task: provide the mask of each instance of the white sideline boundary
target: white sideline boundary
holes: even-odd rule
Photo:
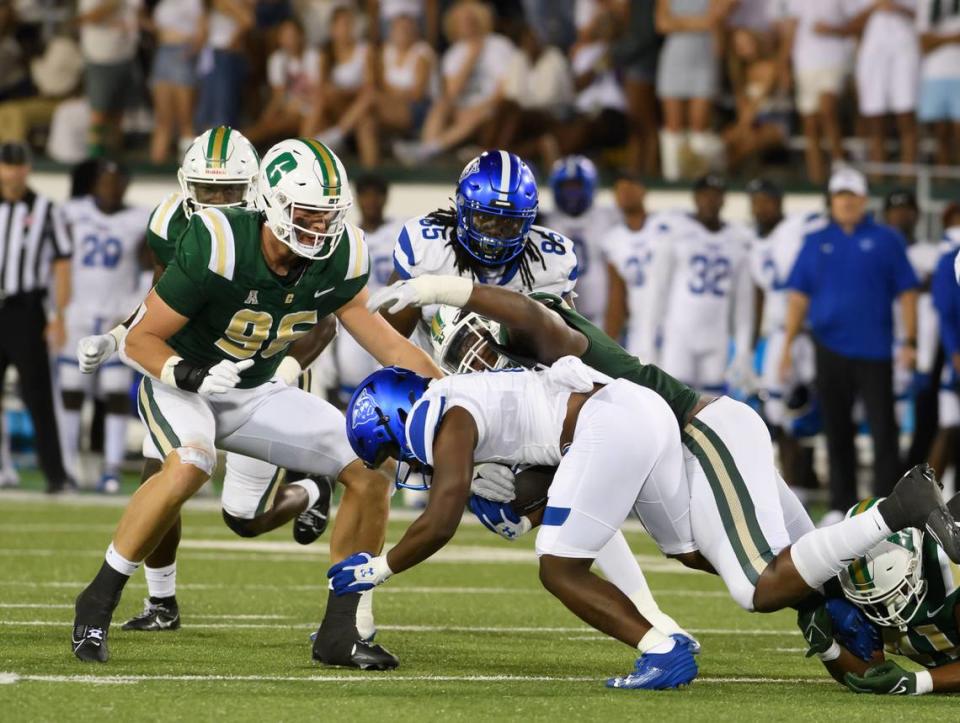
[[[585,676],[526,676],[492,675],[397,675],[387,672],[375,674],[282,676],[224,675],[37,675],[0,672],[0,685],[30,682],[45,683],[69,683],[95,685],[129,685],[143,683],[237,682],[242,683],[259,682],[354,683],[367,684],[373,682],[391,683],[448,682],[475,683],[528,683],[535,682],[600,684],[604,678]],[[694,680],[693,685],[714,684],[759,684],[764,685],[835,684],[832,679],[818,678],[715,677],[701,677]]]

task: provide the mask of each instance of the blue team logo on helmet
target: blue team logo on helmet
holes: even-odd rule
[[[395,367],[386,367],[375,372],[364,379],[351,396],[346,412],[348,440],[358,457],[370,467],[378,467],[389,457],[408,462],[417,460],[408,443],[405,425],[412,407],[427,389],[429,380],[408,370]]]
[[[578,216],[586,212],[593,204],[598,182],[598,172],[593,162],[587,157],[580,155],[572,155],[558,160],[553,166],[549,181],[557,208],[571,216]]]
[[[501,266],[516,258],[523,251],[526,238],[536,216],[538,207],[538,192],[535,178],[527,165],[517,156],[502,150],[485,151],[466,165],[459,179],[456,196],[457,240],[474,259],[487,266]]]

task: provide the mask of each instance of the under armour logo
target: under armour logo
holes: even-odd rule
[[[249,304],[255,305],[259,303],[258,300],[258,290],[250,290],[246,299],[244,303]]]

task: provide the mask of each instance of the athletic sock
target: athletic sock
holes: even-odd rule
[[[862,556],[892,533],[876,506],[861,514],[845,519],[834,525],[808,532],[790,547],[790,554],[797,571],[810,588],[817,589],[856,559]]]
[[[124,459],[126,448],[126,435],[128,420],[128,415],[118,414],[106,414],[105,419],[104,462],[104,473],[116,476]]]
[[[167,566],[156,568],[145,566],[144,570],[147,583],[148,593],[152,601],[156,599],[171,598],[175,597],[176,585],[176,562]]]
[[[308,498],[307,504],[304,508],[304,511],[311,508],[318,502],[320,495],[320,490],[318,484],[313,480],[309,478],[306,478],[288,483],[292,486],[298,486],[306,491]]]
[[[674,640],[655,628],[651,628],[643,637],[639,642],[637,647],[641,654],[661,654],[669,652],[673,649],[676,643]]]
[[[360,638],[367,640],[373,637],[376,632],[376,628],[373,613],[373,590],[368,590],[361,593],[356,615],[356,627]]]
[[[60,431],[63,444],[62,455],[65,469],[74,479],[79,480],[78,456],[81,425],[81,410],[71,410],[63,409],[61,417],[61,427]]]
[[[75,607],[78,623],[105,627],[109,624],[114,610],[119,602],[123,589],[130,577],[139,565],[123,558],[115,549],[111,542],[100,569],[94,579],[77,598]]]

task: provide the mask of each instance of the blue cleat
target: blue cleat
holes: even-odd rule
[[[676,633],[669,636],[679,644],[688,646],[692,655],[699,655],[702,647],[699,641],[692,637],[692,636]]]
[[[656,654],[644,654],[637,659],[634,670],[626,676],[607,679],[606,686],[610,688],[659,690],[676,688],[690,683],[698,675],[698,668],[688,641],[685,637],[681,643],[678,639],[673,649],[666,653]]]

